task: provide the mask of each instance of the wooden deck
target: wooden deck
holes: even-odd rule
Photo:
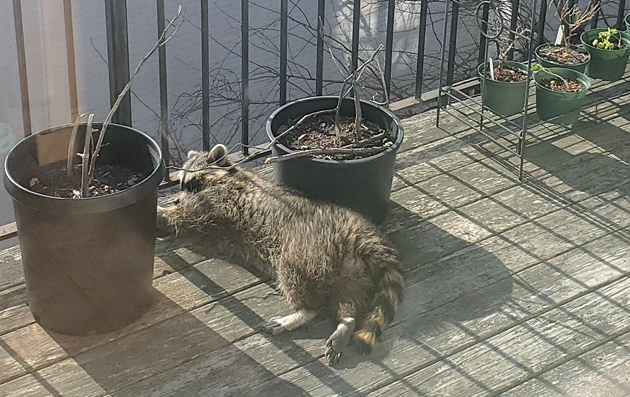
[[[588,109],[573,129],[547,125],[536,128],[529,140],[525,181],[521,184],[507,165],[518,161],[489,145],[477,146],[483,139],[452,118],[445,116],[442,130],[434,127],[435,111],[403,120],[407,136],[398,163],[390,214],[382,226],[398,247],[409,285],[401,316],[387,329],[382,346],[369,357],[350,353],[335,370],[323,358],[323,341],[334,328],[332,320],[322,319],[292,334],[272,337],[253,331],[262,320],[291,311],[274,289],[239,266],[219,259],[201,242],[167,239],[158,241],[154,283],[159,303],[142,319],[119,331],[102,336],[70,337],[48,333],[35,323],[27,308],[18,248],[8,249],[0,253],[0,396],[208,396],[384,395],[470,396],[499,394],[513,396],[625,396],[630,394],[630,198],[630,166],[630,108],[625,97]]]

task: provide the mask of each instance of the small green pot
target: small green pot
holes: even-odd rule
[[[587,65],[590,60],[591,56],[587,51],[582,48],[575,46],[571,46],[572,49],[581,52],[588,54],[588,58],[585,62],[578,64],[568,64],[560,63],[548,60],[544,58],[539,55],[539,50],[545,47],[552,46],[552,44],[546,43],[540,45],[535,49],[535,53],[537,61],[537,63],[547,68],[556,67],[560,67],[575,70],[579,72],[584,73]]]
[[[482,87],[482,98],[483,104],[497,114],[505,116],[510,116],[523,111],[528,84],[528,80],[517,82],[504,82],[491,80],[484,78],[484,64],[478,65],[478,72]],[[527,66],[521,63],[510,61],[504,61],[505,65],[523,70],[527,73]],[[497,60],[492,62],[496,62],[500,62]]]
[[[584,103],[585,96],[591,84],[591,80],[584,74],[574,70],[563,68],[549,68],[550,71],[566,79],[576,79],[584,85],[585,89],[580,92],[557,92],[543,86],[538,82],[542,79],[555,77],[546,71],[542,70],[534,74],[534,80],[536,84],[536,108],[538,116],[543,120],[550,120],[550,122],[557,124],[572,124],[578,120],[580,111]]]
[[[591,59],[586,68],[586,74],[591,77],[597,78],[608,81],[613,81],[618,80],[624,75],[630,52],[630,36],[627,32],[619,31],[623,39],[628,45],[626,49],[618,50],[611,50],[599,49],[590,44],[598,37],[598,33],[607,30],[604,28],[599,28],[586,31],[581,35],[580,39],[586,50],[591,54]]]

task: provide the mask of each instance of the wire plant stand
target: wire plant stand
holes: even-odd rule
[[[507,15],[498,8],[495,0],[484,0],[477,5],[474,16],[481,31],[480,47],[482,48],[480,59],[483,64],[483,76],[487,76],[489,47],[491,43],[496,43],[501,36],[507,34],[511,41],[522,39],[527,49],[527,59],[524,63],[527,67],[527,88],[525,92],[524,105],[520,112],[511,116],[499,115],[483,104],[481,96],[467,93],[470,89],[478,84],[479,76],[453,84],[453,72],[452,67],[455,55],[455,38],[460,7],[463,3],[459,0],[445,0],[444,24],[440,65],[439,91],[436,126],[440,127],[440,115],[443,110],[475,131],[483,135],[499,147],[512,153],[519,158],[518,174],[519,180],[523,179],[524,156],[526,145],[526,136],[528,128],[535,119],[528,115],[530,94],[529,86],[532,79],[532,56],[535,45],[531,28],[528,35],[518,31],[518,7],[512,8],[509,23],[506,23]],[[530,0],[531,16],[529,27],[534,27],[538,0]],[[513,49],[508,53],[508,58],[512,59]],[[448,69],[445,70],[445,61],[448,56]],[[447,47],[449,29],[451,41]],[[450,13],[453,21],[448,23]],[[518,6],[519,2],[510,2]]]

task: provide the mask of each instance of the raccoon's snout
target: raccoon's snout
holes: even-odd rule
[[[202,178],[197,176],[185,175],[180,179],[180,191],[186,191],[196,193],[202,190],[203,187],[202,182]]]

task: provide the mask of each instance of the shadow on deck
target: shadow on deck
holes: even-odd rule
[[[270,337],[256,333],[254,329],[262,320],[291,311],[269,283],[205,249],[202,241],[159,239],[155,265],[156,306],[140,320],[117,332],[101,336],[70,337],[47,333],[35,323],[27,308],[18,250],[14,248],[1,252],[0,277],[0,395],[142,396],[147,395],[343,395],[372,393],[376,395],[564,395],[578,396],[630,394],[630,318],[627,307],[630,300],[629,188],[630,108],[624,96],[586,109],[575,128],[542,125],[531,131],[526,154],[526,179],[520,184],[515,172],[518,159],[501,151],[456,120],[446,116],[438,129],[434,126],[435,112],[429,112],[404,120],[407,139],[400,154],[393,188],[391,212],[382,227],[397,246],[409,284],[401,316],[387,329],[382,346],[370,356],[348,355],[337,370],[329,367],[323,357],[323,342],[335,325],[323,318],[292,334]]]

